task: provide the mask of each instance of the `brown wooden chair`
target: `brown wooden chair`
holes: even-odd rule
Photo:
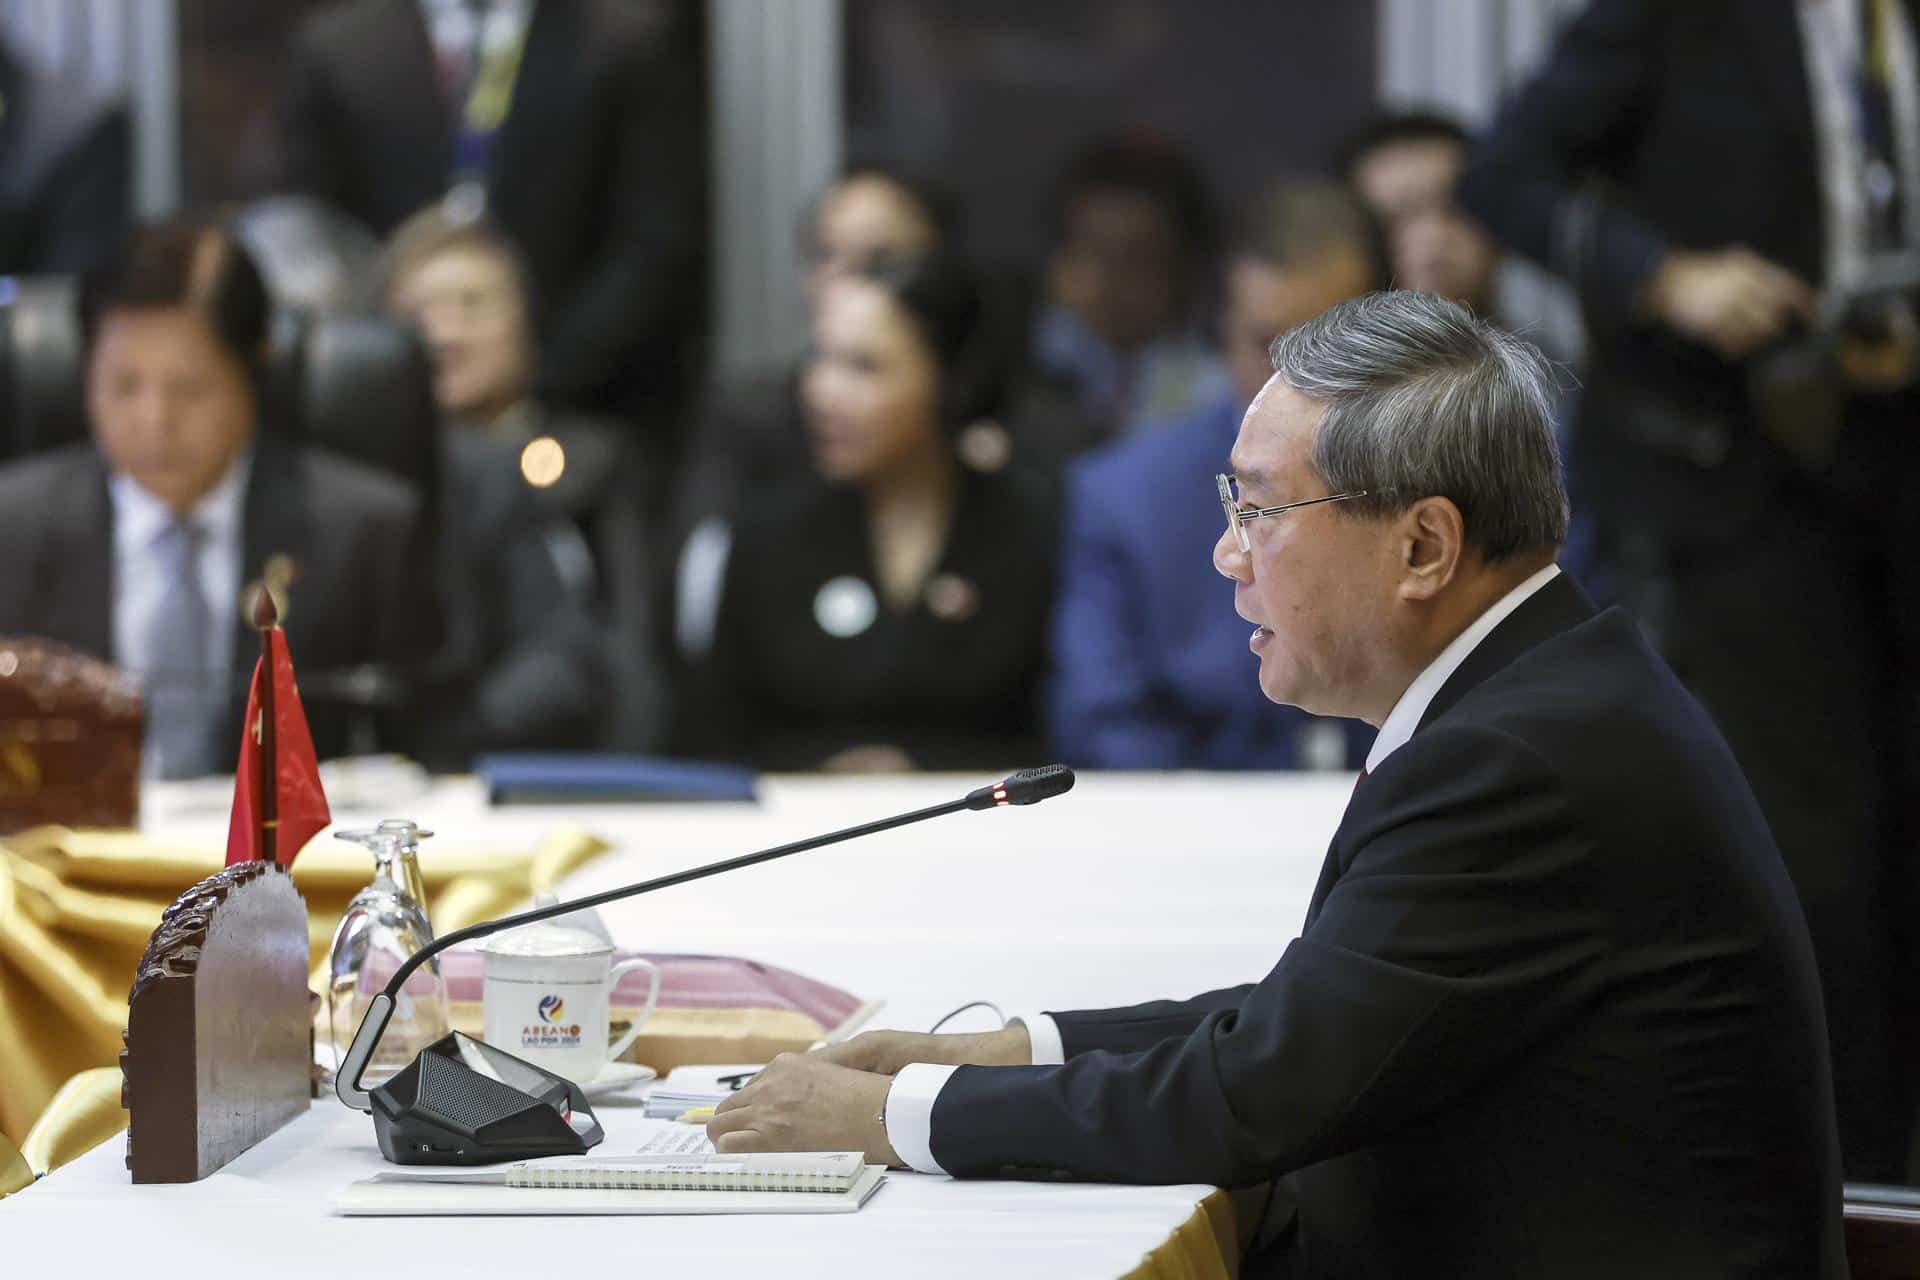
[[[1847,1253],[1854,1280],[1920,1280],[1920,1188],[1850,1183],[1844,1187],[1844,1214]]]

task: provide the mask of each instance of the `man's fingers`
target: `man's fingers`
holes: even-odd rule
[[[714,1140],[716,1151],[722,1153],[759,1152],[769,1149],[762,1134],[757,1130],[749,1128],[731,1131],[723,1134]]]
[[[1776,305],[1790,313],[1806,317],[1811,316],[1816,303],[1816,292],[1795,273],[1768,261],[1762,265],[1769,292]]]
[[[707,1124],[707,1136],[717,1144],[721,1135],[750,1128],[754,1122],[751,1110],[743,1105],[724,1109],[717,1107],[714,1115]]]
[[[731,1093],[714,1106],[716,1116],[751,1105],[750,1092],[752,1085]]]

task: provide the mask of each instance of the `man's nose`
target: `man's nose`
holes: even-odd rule
[[[1222,533],[1213,550],[1212,561],[1215,568],[1222,576],[1237,582],[1252,583],[1251,558],[1242,549],[1233,528],[1227,527]]]

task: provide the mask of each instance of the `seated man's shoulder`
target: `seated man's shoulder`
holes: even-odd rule
[[[351,0],[353,2],[322,7],[304,20],[297,33],[300,41],[328,54],[347,55],[359,51],[367,40],[391,29],[393,7],[384,0]]]
[[[1579,831],[1613,859],[1650,876],[1676,874],[1697,860],[1769,843],[1763,821],[1739,767],[1706,712],[1648,646],[1627,615],[1612,610],[1539,645],[1482,681],[1413,736],[1378,772],[1380,797],[1420,808],[1510,804]]]
[[[45,505],[60,484],[71,479],[92,476],[104,477],[104,470],[92,445],[82,442],[15,459],[0,465],[0,504],[11,510]]]
[[[1227,453],[1231,446],[1232,431],[1223,433],[1219,406],[1214,406],[1199,414],[1145,428],[1088,453],[1077,466],[1113,479],[1124,477],[1151,484],[1164,467],[1200,468],[1210,474],[1228,470]]]
[[[1113,511],[1122,518],[1099,522],[1138,529],[1144,537],[1156,534],[1155,526],[1125,512],[1142,504],[1204,511],[1209,522],[1220,514],[1207,489],[1213,475],[1229,470],[1228,456],[1234,436],[1217,408],[1157,429],[1145,430],[1093,450],[1072,462],[1067,471],[1067,490],[1074,523],[1097,520],[1099,511]]]
[[[412,486],[387,471],[322,450],[303,449],[294,454],[289,463],[297,468],[314,507],[330,518],[405,522],[417,516],[420,501]]]

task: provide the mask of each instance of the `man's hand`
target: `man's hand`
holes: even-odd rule
[[[934,1035],[893,1031],[866,1032],[844,1043],[819,1050],[809,1056],[860,1071],[892,1076],[908,1064],[919,1063],[954,1065],[1028,1065],[1032,1062],[1030,1037],[1024,1025],[1016,1023],[997,1031],[972,1034]]]
[[[1710,345],[1730,360],[1739,360],[1782,333],[1793,319],[1810,319],[1815,305],[1815,292],[1796,275],[1745,248],[1735,247],[1709,252],[1674,252],[1664,259],[1646,285],[1646,301],[1655,316],[1680,333]]]
[[[859,1150],[868,1162],[897,1167],[903,1163],[887,1139],[880,1117],[892,1081],[886,1076],[855,1070],[826,1061],[821,1054],[781,1054],[755,1075],[752,1081],[717,1106],[706,1132],[721,1153]]]

